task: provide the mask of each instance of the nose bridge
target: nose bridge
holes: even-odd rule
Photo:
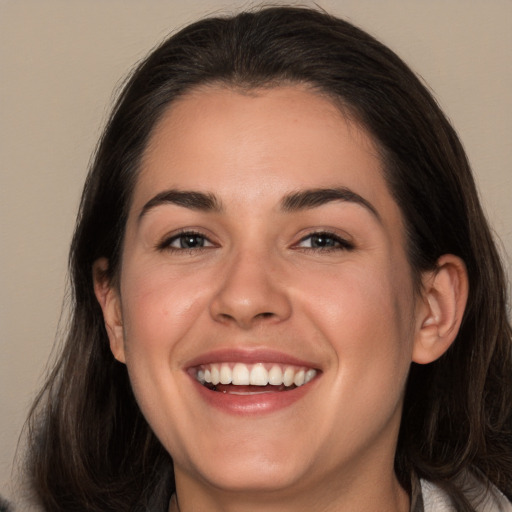
[[[272,252],[261,248],[257,249],[253,247],[240,247],[233,251],[225,270],[221,283],[211,304],[211,313],[215,320],[224,322],[235,323],[244,328],[249,328],[256,323],[264,321],[269,322],[278,322],[286,319],[291,314],[291,305],[282,278],[280,270],[282,266]]]

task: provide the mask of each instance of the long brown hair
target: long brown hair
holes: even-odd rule
[[[164,42],[135,71],[119,97],[99,145],[85,185],[70,254],[71,320],[62,352],[34,406],[30,418],[29,472],[34,492],[45,509],[53,511],[165,510],[174,487],[172,460],[147,425],[132,394],[126,368],[112,358],[101,311],[93,292],[92,265],[100,256],[109,259],[109,279],[117,278],[126,218],[141,159],[153,127],[170,103],[199,84],[222,83],[229,87],[251,88],[303,82],[328,95],[342,110],[355,117],[373,137],[379,147],[388,185],[405,219],[410,264],[415,276],[435,267],[439,257],[447,252],[461,257],[466,262],[471,290],[462,326],[454,344],[440,360],[425,366],[411,365],[394,468],[402,485],[409,490],[411,473],[440,484],[449,492],[459,511],[472,511],[456,482],[461,473],[470,469],[512,498],[512,340],[506,309],[506,278],[481,207],[467,160],[457,135],[426,88],[393,52],[350,23],[312,9],[277,7],[239,14],[233,17],[206,19],[188,26]]]

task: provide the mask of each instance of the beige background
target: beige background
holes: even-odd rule
[[[30,403],[39,385],[57,330],[65,282],[66,258],[80,193],[88,162],[105,120],[114,91],[129,68],[169,32],[203,15],[253,5],[247,2],[196,0],[141,1],[129,0],[0,0],[0,355],[0,493],[11,497],[13,490],[8,486],[17,440]],[[422,75],[457,128],[472,162],[487,212],[508,253],[512,254],[512,39],[512,0],[329,0],[317,0],[318,5],[361,26],[389,45]]]

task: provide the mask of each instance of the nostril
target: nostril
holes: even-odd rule
[[[258,324],[260,321],[264,321],[266,319],[272,319],[277,317],[276,313],[268,312],[263,312],[250,316],[246,317],[242,315],[232,315],[228,313],[220,313],[217,318],[223,322],[229,323],[234,322],[247,327],[254,324]]]
[[[257,315],[256,314],[256,318],[269,318],[273,316],[274,316],[274,314],[270,312],[264,312]]]

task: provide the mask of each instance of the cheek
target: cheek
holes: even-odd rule
[[[379,265],[348,265],[326,275],[309,275],[303,282],[302,290],[310,290],[302,294],[303,314],[310,318],[320,332],[321,337],[329,341],[330,348],[335,354],[335,359],[342,370],[339,375],[352,374],[381,376],[384,380],[394,373],[407,373],[411,359],[413,335],[414,298],[411,281],[403,271],[394,271],[395,265],[386,263]]]
[[[126,363],[132,387],[140,409],[164,445],[175,453],[179,453],[181,449],[172,442],[173,438],[181,439],[183,434],[178,432],[181,424],[176,419],[187,415],[186,399],[180,393],[183,378],[180,365],[182,348],[185,344],[184,341],[194,336],[198,318],[205,310],[205,287],[200,285],[196,276],[173,272],[161,264],[142,264],[139,260],[137,265],[128,263],[123,267],[123,278],[121,282],[124,338]]]
[[[122,285],[123,309],[123,317],[125,337],[125,344],[128,351],[140,348],[146,351],[156,351],[167,350],[178,342],[193,326],[195,321],[205,309],[205,285],[203,280],[197,278],[197,275],[189,275],[182,273],[178,275],[161,265],[141,265],[143,272],[132,271],[128,268],[125,273],[127,277]]]
[[[325,324],[331,324],[345,333],[352,333],[374,328],[378,329],[388,327],[402,327],[410,323],[412,316],[412,291],[408,282],[395,273],[366,265],[358,268],[354,265],[326,275],[309,275],[303,288],[308,291],[303,296],[308,298],[308,302],[325,320]]]
[[[330,353],[329,366],[323,375],[326,380],[325,391],[322,401],[323,407],[318,414],[322,416],[322,424],[318,426],[318,435],[330,440],[325,446],[326,461],[337,453],[347,450],[347,443],[354,449],[376,437],[390,425],[398,426],[402,400],[411,359],[412,343],[411,316],[413,312],[413,302],[412,287],[407,275],[401,271],[393,271],[394,266],[390,263],[372,264],[355,260],[330,271],[324,268],[301,278],[297,300],[302,305],[299,313],[316,331],[316,343]]]

